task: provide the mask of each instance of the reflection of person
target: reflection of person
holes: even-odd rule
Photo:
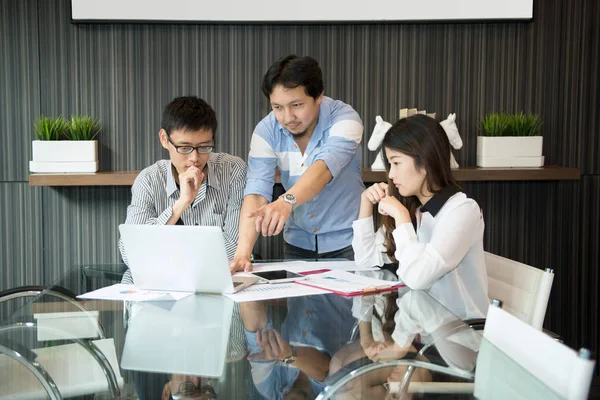
[[[285,258],[315,258],[336,257],[353,259],[351,222],[356,218],[359,206],[359,195],[364,188],[361,175],[361,151],[359,146],[362,138],[363,126],[358,114],[347,104],[324,96],[322,73],[317,61],[312,58],[290,55],[279,60],[271,66],[264,77],[262,89],[273,111],[257,125],[253,134],[248,159],[249,167],[240,224],[240,239],[237,252],[231,266],[232,270],[251,269],[250,254],[260,232],[265,236],[278,235],[284,228]],[[281,171],[281,181],[286,193],[271,203],[276,169]]]
[[[476,355],[481,342],[481,336],[435,300],[423,291],[407,291],[397,301],[398,310],[394,317],[395,324],[392,336],[395,343],[405,348],[411,345],[417,336],[421,345],[434,345],[439,354],[447,364],[455,368],[470,371],[474,368]]]
[[[382,316],[384,324],[383,339],[371,340],[373,346],[369,347],[363,344],[363,331],[361,326],[361,342],[359,346],[357,342],[347,346],[334,355],[330,372],[334,374],[341,368],[343,374],[348,373],[352,366],[347,364],[359,362],[363,365],[371,362],[361,357],[367,356],[371,361],[383,361],[406,358],[415,359],[469,372],[474,369],[481,336],[424,291],[404,289],[389,296],[389,301],[396,300],[397,308],[395,314]],[[393,367],[381,367],[348,384],[340,392],[349,397],[357,392],[369,398],[383,398],[387,394],[382,385],[387,382],[401,382],[407,369],[405,365]],[[431,381],[445,378],[417,367],[410,381]],[[416,354],[418,350],[426,346],[430,347],[425,356]],[[389,318],[394,322],[389,324]]]
[[[171,399],[176,400],[190,399],[191,400],[208,400],[217,399],[217,395],[211,383],[211,381],[197,376],[192,376],[177,374],[173,374],[170,381],[164,386],[162,394],[162,400],[167,400]]]
[[[222,228],[228,257],[232,258],[237,247],[239,217],[246,174],[246,164],[239,158],[223,153],[213,153],[217,120],[214,110],[204,101],[196,96],[176,98],[167,105],[163,113],[161,128],[159,134],[160,143],[169,153],[169,160],[161,160],[140,172],[132,187],[132,200],[127,210],[126,224],[176,225],[193,225],[218,226]],[[121,241],[119,245],[123,260],[127,265],[127,255]],[[123,283],[132,283],[130,273],[128,270],[123,279]]]
[[[316,397],[323,388],[323,381],[328,373],[331,356],[341,348],[349,338],[354,322],[351,313],[349,299],[333,295],[319,295],[288,299],[288,313],[281,327],[281,333],[275,329],[263,302],[242,303],[240,308],[246,332],[246,338],[250,352],[249,358],[254,383],[258,391],[268,399],[303,399]]]

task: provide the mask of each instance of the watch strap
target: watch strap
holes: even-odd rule
[[[282,361],[286,364],[291,364],[297,360],[297,354],[296,347],[292,345],[290,345],[291,351],[292,352],[291,356],[289,356],[285,357]]]

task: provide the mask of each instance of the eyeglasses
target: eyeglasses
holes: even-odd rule
[[[172,394],[172,398],[175,400],[194,398],[198,396],[202,396],[206,397],[210,399],[217,399],[217,395],[213,387],[209,385],[203,385],[200,389],[193,383],[189,381],[183,381],[180,385],[176,393]]]
[[[186,155],[191,153],[195,150],[200,154],[208,154],[212,152],[214,148],[214,145],[204,145],[193,147],[195,146],[183,146],[175,145],[171,140],[169,136],[167,134],[167,139],[170,144],[174,146],[177,152],[177,153]]]

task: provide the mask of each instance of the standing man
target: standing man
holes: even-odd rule
[[[352,240],[352,223],[358,216],[360,197],[364,187],[362,181],[360,144],[363,132],[362,120],[351,106],[323,95],[324,88],[321,69],[314,58],[290,55],[275,62],[269,69],[263,79],[262,89],[273,111],[258,124],[252,136],[250,153],[248,159],[249,167],[240,221],[240,231],[237,251],[230,265],[232,271],[251,270],[250,255],[259,234],[266,236],[278,235],[284,228],[285,258],[324,258],[339,257],[353,259]],[[271,202],[276,169],[281,171],[281,181],[286,193]]]
[[[216,115],[212,107],[203,100],[194,96],[174,98],[164,109],[161,128],[158,134],[161,145],[169,152],[169,159],[158,161],[140,172],[132,187],[132,200],[127,210],[126,224],[218,226],[222,229],[228,258],[232,259],[235,253],[238,239],[238,227],[247,167],[243,159],[224,153],[213,153],[217,123]],[[126,251],[121,240],[119,246],[124,263],[128,264]],[[133,283],[129,269],[123,278],[122,283]]]

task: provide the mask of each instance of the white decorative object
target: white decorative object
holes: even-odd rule
[[[51,140],[45,141],[36,140],[32,142],[33,159],[30,163],[30,172],[56,173],[61,172],[94,172],[98,171],[98,142],[95,140],[87,141],[65,140],[59,140],[55,141]]]
[[[456,118],[456,114],[449,114],[448,118],[440,123],[447,135],[452,148],[457,149],[462,148],[463,144],[457,126],[455,122]],[[381,116],[376,116],[376,123],[368,143],[369,150],[376,151],[380,146],[387,131],[391,128],[391,124],[383,120]],[[371,170],[385,170],[382,151],[380,151],[377,155],[375,160],[371,166]],[[400,109],[400,119],[417,114],[425,114],[425,111],[419,112],[415,109]],[[459,165],[456,161],[453,154],[451,152],[451,168],[459,168]],[[435,116],[435,112],[434,114],[426,114]]]
[[[482,136],[477,136],[477,166],[482,167],[540,167],[544,165],[544,157],[542,156],[543,136],[527,136],[523,137],[515,136],[494,137]]]
[[[377,151],[381,144],[386,133],[392,125],[382,119],[382,117],[378,115],[376,118],[376,124],[374,128],[368,143],[369,150],[373,151]],[[372,170],[385,170],[385,166],[383,160],[383,156],[382,151],[379,151],[374,162],[371,167]]]
[[[457,114],[453,113],[448,115],[447,119],[439,123],[446,133],[450,143],[451,147],[457,150],[463,147],[463,143],[459,133],[456,123],[456,115]],[[451,153],[451,168],[455,169],[460,167],[456,160],[452,152]]]

